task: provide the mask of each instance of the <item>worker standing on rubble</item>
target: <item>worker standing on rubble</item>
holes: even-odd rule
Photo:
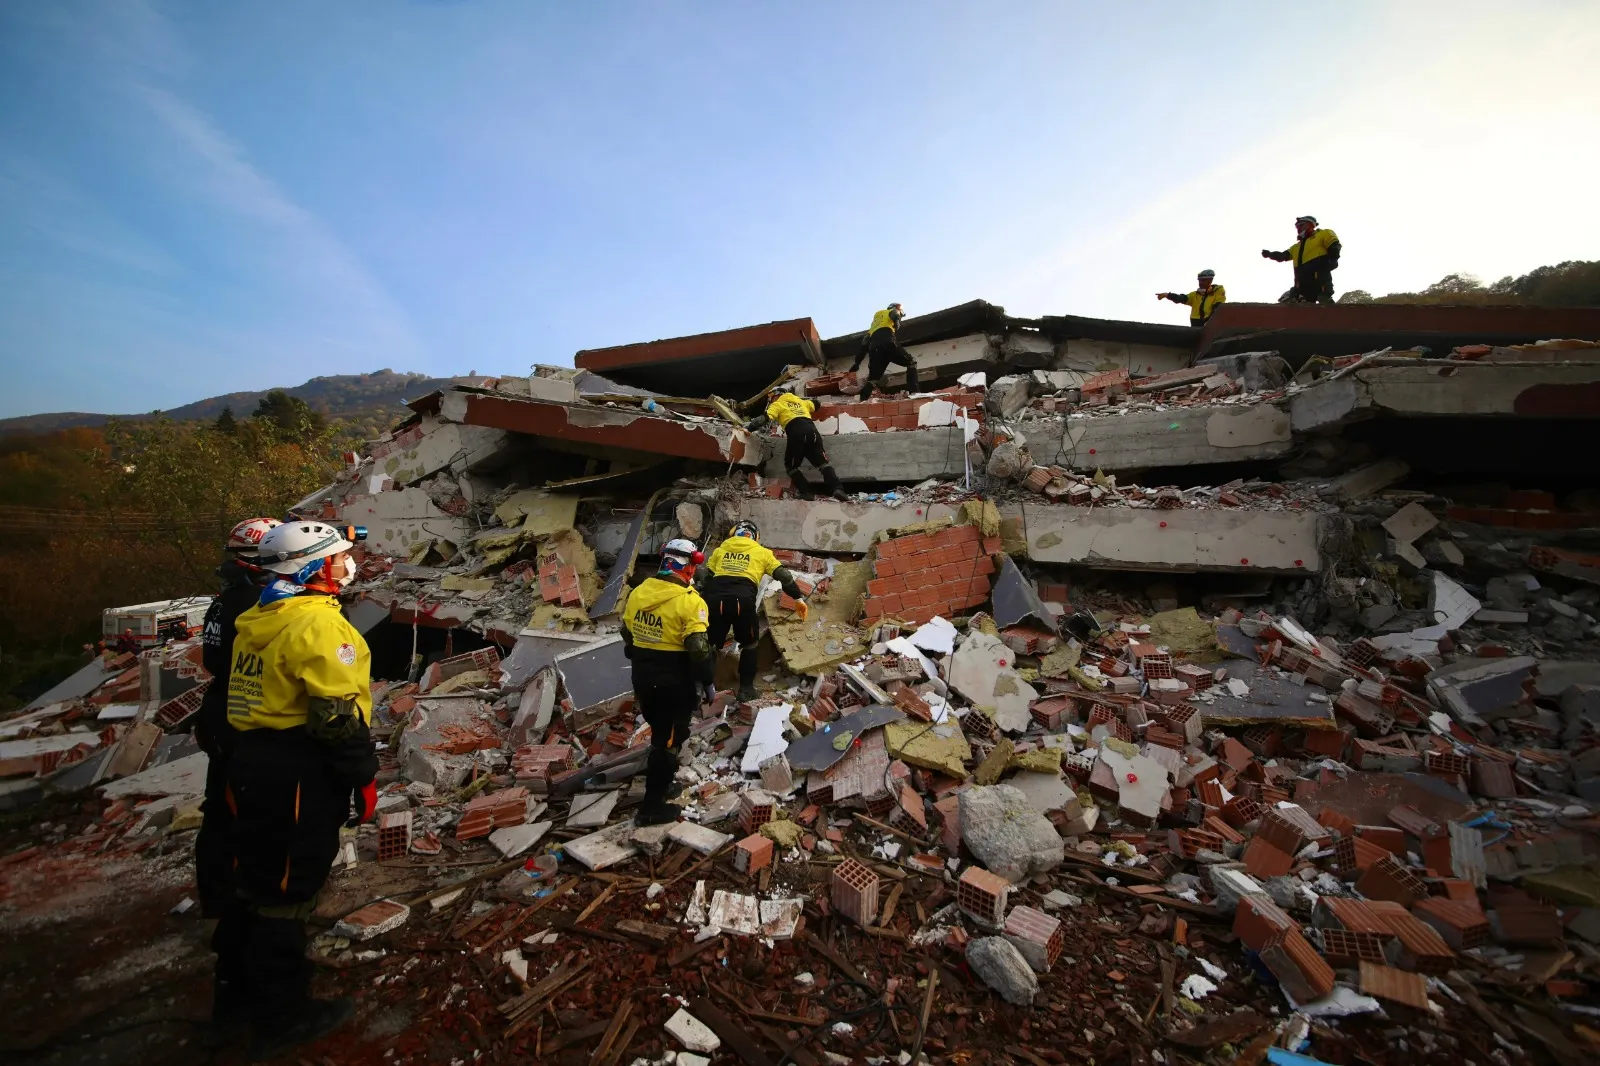
[[[1277,261],[1292,261],[1294,265],[1294,285],[1279,302],[1335,303],[1331,272],[1338,267],[1342,244],[1333,230],[1319,228],[1315,217],[1307,215],[1296,219],[1297,242],[1285,251],[1262,250],[1262,257]]]
[[[343,618],[337,594],[355,578],[351,538],[361,533],[312,521],[291,521],[264,534],[256,564],[272,572],[256,606],[238,616],[228,692],[228,722],[237,733],[226,784],[234,806],[235,895],[217,931],[220,972],[244,972],[251,1013],[251,1058],[269,1058],[330,1033],[353,1015],[353,1000],[312,1000],[304,927],[339,849],[339,829],[371,819],[375,810],[377,761],[371,738],[370,654],[362,636]]]
[[[809,460],[823,477],[823,493],[839,500],[845,500],[849,497],[842,489],[837,474],[831,466],[818,429],[812,417],[816,408],[816,403],[781,388],[774,388],[769,395],[770,401],[764,412],[746,424],[746,429],[757,430],[769,422],[775,422],[785,433],[787,440],[784,461],[785,470],[802,499],[813,499],[810,484],[801,471],[802,463]]]
[[[623,649],[630,662],[636,703],[651,729],[651,746],[646,763],[646,789],[636,823],[649,826],[677,820],[682,808],[667,803],[678,766],[678,756],[704,692],[707,702],[713,698],[714,657],[706,635],[709,622],[707,604],[691,583],[703,557],[692,542],[682,538],[669,541],[663,548],[658,572],[631,590],[621,610]]]
[[[796,610],[803,622],[808,615],[808,606],[801,588],[790,571],[780,563],[774,553],[759,543],[759,530],[754,522],[742,519],[732,527],[729,537],[716,547],[696,576],[696,584],[706,596],[710,607],[708,642],[713,651],[721,648],[730,630],[740,645],[738,698],[742,701],[756,699],[757,644],[759,640],[757,591],[761,578],[769,574],[796,603]]]
[[[1198,290],[1184,294],[1169,292],[1156,294],[1157,298],[1188,305],[1190,311],[1190,325],[1196,327],[1203,326],[1217,307],[1227,301],[1224,286],[1214,284],[1215,272],[1209,268],[1199,273],[1197,278]]]
[[[216,572],[223,586],[206,611],[201,634],[202,663],[212,679],[203,695],[193,728],[196,741],[208,758],[201,826],[195,838],[196,881],[203,919],[216,925],[233,895],[233,818],[227,795],[227,766],[233,750],[235,733],[227,720],[228,687],[237,617],[256,604],[268,573],[255,564],[261,539],[280,522],[270,517],[251,518],[235,525],[226,540],[224,559]],[[248,1004],[243,1000],[244,976],[236,972],[223,972],[221,952],[214,980],[213,1023],[224,1027],[247,1019]],[[229,966],[239,962],[236,956],[228,958]],[[213,951],[217,949],[213,927]]]
[[[918,385],[917,365],[915,359],[898,343],[897,332],[903,318],[902,305],[896,301],[883,310],[875,312],[862,346],[851,367],[851,372],[855,373],[865,358],[868,365],[867,379],[861,386],[859,398],[864,401],[869,398],[875,384],[879,384],[891,363],[905,367],[907,387],[910,392],[916,392]]]

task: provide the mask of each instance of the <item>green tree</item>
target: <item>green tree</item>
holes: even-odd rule
[[[223,407],[214,424],[217,431],[230,435],[236,434],[238,428],[238,422],[234,415],[231,405]]]
[[[271,425],[280,439],[286,442],[309,443],[323,436],[327,428],[326,419],[321,413],[314,410],[302,399],[290,395],[282,389],[273,389],[260,399],[256,410],[252,416],[253,420]]]

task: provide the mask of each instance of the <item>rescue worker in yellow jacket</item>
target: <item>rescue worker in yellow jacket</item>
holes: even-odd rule
[[[1339,239],[1332,229],[1319,229],[1316,217],[1306,215],[1296,219],[1297,242],[1285,251],[1262,250],[1262,256],[1275,261],[1292,261],[1294,265],[1294,285],[1279,302],[1335,303],[1331,272],[1338,267],[1342,248]]]
[[[904,317],[902,305],[896,301],[884,309],[875,312],[862,347],[851,367],[851,372],[855,373],[865,358],[868,364],[867,380],[862,384],[859,397],[862,401],[869,398],[875,384],[879,384],[891,363],[905,367],[907,387],[914,394],[918,387],[917,362],[898,342],[897,334]]]
[[[710,611],[708,642],[714,652],[721,648],[731,630],[740,647],[738,699],[746,700],[756,699],[757,646],[759,637],[757,592],[760,580],[769,574],[796,603],[796,610],[803,621],[809,614],[804,592],[791,573],[770,550],[760,544],[758,527],[752,520],[741,520],[732,527],[729,537],[716,547],[696,574],[696,584],[707,600]]]
[[[226,715],[235,735],[226,791],[234,812],[235,897],[218,926],[219,971],[226,953],[244,974],[251,1017],[251,1059],[272,1058],[333,1031],[352,1016],[353,1000],[312,1000],[304,928],[339,850],[339,828],[370,819],[375,811],[377,761],[371,738],[370,654],[362,637],[342,616],[337,594],[354,579],[355,567],[349,552],[366,531],[293,520],[268,531],[257,548],[256,564],[274,575],[261,591],[259,603],[237,617]]]
[[[713,699],[714,656],[707,638],[708,608],[692,584],[695,571],[704,558],[692,542],[681,538],[669,541],[662,549],[659,572],[632,588],[621,610],[621,631],[625,654],[630,661],[634,693],[639,709],[651,729],[651,745],[646,764],[646,788],[636,824],[653,825],[677,820],[682,808],[666,802],[671,795],[681,747],[687,737],[703,692],[706,701]]]
[[[816,403],[781,388],[774,388],[770,394],[770,401],[764,412],[748,422],[746,428],[754,431],[772,421],[786,434],[784,467],[798,494],[805,499],[811,499],[813,495],[810,484],[801,471],[801,464],[808,460],[822,474],[824,494],[843,500],[848,499],[830,462],[822,441],[822,436],[812,417],[816,408]]]
[[[1197,277],[1198,289],[1185,294],[1170,292],[1156,294],[1157,298],[1187,305],[1190,311],[1190,325],[1196,327],[1203,326],[1218,306],[1227,301],[1224,286],[1214,284],[1215,272],[1209,268],[1200,272]]]

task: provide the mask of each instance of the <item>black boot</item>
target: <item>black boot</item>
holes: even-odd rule
[[[677,756],[665,747],[652,747],[647,757],[645,795],[635,821],[637,825],[646,826],[676,821],[681,814],[681,808],[666,802],[678,765]]]
[[[918,377],[917,368],[914,362],[906,367],[906,382],[909,393],[916,393],[918,390]]]
[[[758,667],[759,652],[756,646],[742,647],[739,655],[738,672],[739,683],[738,698],[741,702],[757,698],[758,694],[755,687],[755,679]]]
[[[258,1023],[250,1040],[249,1057],[254,1063],[279,1057],[296,1047],[318,1040],[330,1034],[346,1023],[355,1013],[355,1001],[347,997],[328,1001],[309,999],[299,1008],[268,1023]]]
[[[822,466],[821,471],[823,478],[823,493],[837,500],[846,501],[851,498],[842,488],[837,474],[830,464]]]
[[[873,391],[874,383],[870,378],[862,386],[858,398],[859,400],[864,402],[868,400]]]
[[[798,468],[785,471],[791,481],[795,491],[802,500],[811,500],[815,498],[810,483]]]

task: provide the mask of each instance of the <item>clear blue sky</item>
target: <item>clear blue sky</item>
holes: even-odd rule
[[[570,363],[574,350],[810,315],[826,336],[864,327],[873,308],[898,299],[914,314],[981,297],[1021,314],[1064,313],[1182,322],[1184,310],[1153,299],[1212,266],[1234,299],[1274,300],[1290,278],[1258,251],[1291,243],[1293,216],[1311,211],[1345,239],[1339,288],[1419,288],[1456,269],[1493,277],[1564,259],[1600,257],[1593,187],[1600,170],[1600,5],[1591,2],[1085,3],[542,3],[508,0],[217,3],[212,0],[16,0],[0,10],[0,417],[60,409],[134,413],[216,394],[386,367],[430,373],[525,373],[532,362]]]

